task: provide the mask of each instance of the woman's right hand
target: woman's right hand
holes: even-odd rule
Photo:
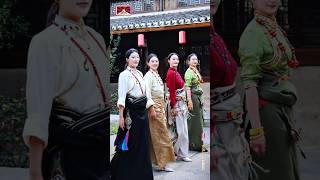
[[[192,100],[189,100],[188,103],[188,110],[193,110],[193,105]]]
[[[124,117],[120,115],[119,118],[119,127],[124,131],[125,126]]]
[[[153,106],[151,106],[150,108],[149,106],[148,112],[149,110],[148,114],[149,112],[149,116],[151,120],[155,120],[156,118],[156,112]]]
[[[266,143],[265,136],[263,135],[259,137],[254,139],[250,139],[250,146],[251,148],[254,152],[255,153],[259,156],[262,157],[264,157],[266,153]]]
[[[256,87],[250,87],[245,90],[246,99],[246,105],[248,113],[248,117],[252,126],[253,129],[258,129],[262,127],[262,124],[260,119],[259,108],[259,99],[258,92]],[[264,156],[266,152],[266,142],[264,134],[265,133],[261,134],[258,137],[250,138],[250,146],[253,151],[259,156]]]

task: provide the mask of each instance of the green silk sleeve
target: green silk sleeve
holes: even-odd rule
[[[243,84],[244,88],[255,87],[257,87],[258,82],[261,77],[261,69],[260,64],[263,57],[263,43],[264,45],[266,40],[264,37],[263,31],[258,27],[251,24],[249,24],[247,28],[245,30],[240,39],[238,54],[240,58],[240,62],[242,67],[240,76]]]
[[[187,69],[187,70],[184,77],[185,81],[185,87],[187,88],[191,88],[193,84],[194,83],[192,83],[194,79],[195,79],[194,74],[190,69]]]

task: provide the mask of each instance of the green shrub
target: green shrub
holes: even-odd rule
[[[14,5],[15,1],[9,0],[1,0],[0,9],[0,50],[5,49],[9,49],[13,48],[13,44],[12,42],[19,36],[27,36],[30,23],[26,22],[25,18],[21,16],[13,16],[12,13],[12,9]]]
[[[111,105],[111,114],[117,114],[119,113],[118,109],[117,104],[118,97],[117,90],[115,92],[111,94],[111,103],[110,101]]]
[[[121,52],[119,50],[119,45],[121,41],[121,35],[119,35],[115,36],[111,34],[110,37],[110,66],[111,76],[113,77],[119,73],[119,68],[116,61],[117,57],[121,55]]]
[[[118,130],[118,126],[119,128],[118,123],[116,123],[112,122],[114,123],[110,123],[110,135],[116,135]]]
[[[24,143],[22,137],[22,133],[26,116],[26,102],[24,97],[19,99],[15,98],[7,98],[0,96],[0,142],[1,140],[0,147],[0,166],[15,167],[28,167],[28,149]]]

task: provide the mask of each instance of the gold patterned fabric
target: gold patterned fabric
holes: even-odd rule
[[[174,151],[173,149],[173,145],[169,136],[168,129],[167,129],[165,112],[164,107],[164,100],[165,99],[161,98],[152,97],[153,101],[155,102],[154,106],[156,113],[156,119],[153,119],[149,118],[149,122],[151,138],[150,149],[151,159],[154,164],[159,166],[160,168],[164,168],[169,161],[174,161],[175,159]]]

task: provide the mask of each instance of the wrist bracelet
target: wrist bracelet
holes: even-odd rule
[[[250,135],[251,136],[260,136],[264,134],[264,130],[263,127],[258,127],[260,128],[254,128],[250,129],[249,133]]]
[[[254,140],[258,139],[263,136],[264,136],[264,133],[254,136],[250,136],[250,140]]]

